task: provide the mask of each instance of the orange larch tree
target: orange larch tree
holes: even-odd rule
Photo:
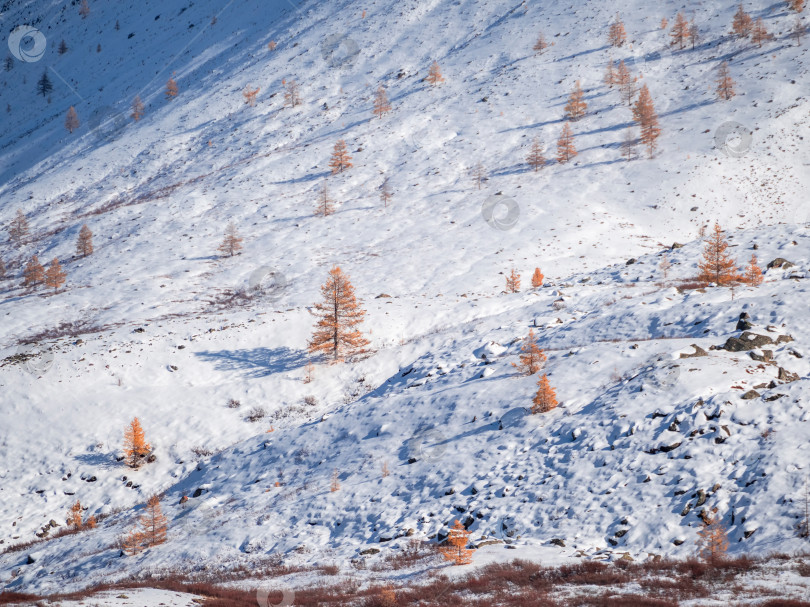
[[[666,29],[668,25],[668,21],[666,17],[663,17],[660,23],[660,28],[662,29]]]
[[[243,240],[239,235],[236,227],[233,222],[229,222],[226,228],[225,235],[223,241],[217,250],[224,256],[231,257],[237,253],[243,248],[241,244]]]
[[[393,191],[391,186],[389,177],[386,176],[383,181],[379,189],[380,193],[380,198],[384,203],[384,207],[388,208],[387,207],[387,203],[390,202],[393,196]]]
[[[65,128],[71,133],[78,129],[80,125],[78,115],[74,107],[72,105],[68,111],[66,115],[65,124]]]
[[[804,7],[804,0],[789,0],[789,4],[790,8],[798,13],[802,12]]]
[[[243,96],[245,99],[245,103],[251,107],[255,107],[257,95],[260,91],[260,86],[255,89],[251,89],[247,85],[243,92]]]
[[[768,31],[762,18],[757,18],[752,27],[751,34],[752,42],[756,44],[760,48],[762,47],[762,43],[772,38],[772,35]]]
[[[66,282],[66,272],[63,270],[58,258],[54,257],[44,274],[44,285],[48,288],[53,288],[55,292]]]
[[[543,351],[538,345],[533,329],[530,329],[528,336],[523,341],[519,358],[519,363],[512,363],[513,367],[517,368],[520,374],[528,376],[535,374],[541,369],[547,360],[547,358]]]
[[[636,87],[637,78],[633,77],[629,69],[626,65],[623,60],[620,60],[616,70],[615,82],[618,86],[620,91],[620,95],[624,103],[630,104],[635,96],[637,88]]]
[[[300,86],[294,78],[288,81],[286,79],[283,81],[284,93],[284,102],[285,106],[293,107],[293,108],[301,104]]]
[[[92,239],[93,235],[88,226],[85,223],[80,230],[77,240],[76,253],[79,257],[86,257],[92,254],[94,250]]]
[[[626,34],[624,25],[620,18],[619,14],[617,13],[615,20],[611,25],[609,29],[608,39],[611,46],[620,47],[626,42]]]
[[[719,98],[725,100],[729,100],[736,94],[734,86],[735,84],[730,75],[729,67],[727,61],[722,61],[718,67],[718,71],[716,79],[716,93]]]
[[[168,519],[163,515],[160,506],[158,495],[153,495],[147,502],[146,510],[140,520],[144,541],[147,547],[161,544],[165,542],[167,535]]]
[[[455,520],[453,527],[449,531],[445,545],[440,546],[439,549],[445,559],[452,562],[456,565],[472,564],[472,556],[475,550],[466,548],[470,534],[458,520]]]
[[[584,100],[584,94],[579,81],[577,80],[574,89],[569,97],[568,103],[565,107],[566,118],[575,121],[584,116],[587,109],[587,104]]]
[[[336,469],[334,469],[331,477],[330,486],[330,492],[336,492],[340,490],[341,484],[340,486],[339,471]]]
[[[516,293],[520,291],[520,284],[521,280],[520,275],[515,268],[512,268],[510,274],[506,276],[506,289],[508,293]]]
[[[429,68],[429,72],[425,79],[428,83],[434,86],[444,82],[444,79],[441,73],[440,68],[438,62],[434,61]]]
[[[34,286],[40,284],[44,281],[45,270],[39,261],[37,256],[35,254],[30,261],[26,265],[23,270],[24,281],[22,286]]]
[[[142,464],[142,460],[148,455],[151,447],[145,440],[145,435],[138,418],[136,416],[127,427],[124,436],[124,452],[127,463],[130,467],[137,468]]]
[[[335,144],[332,156],[329,163],[332,174],[340,173],[352,167],[351,156],[348,154],[345,140],[341,139]]]
[[[667,254],[664,254],[660,263],[659,264],[659,268],[663,274],[663,278],[666,280],[669,272],[671,268],[671,263],[668,258]]]
[[[534,272],[531,279],[531,284],[533,288],[538,288],[542,286],[544,280],[544,276],[539,268],[535,268]]]
[[[387,96],[385,88],[380,84],[375,94],[374,101],[373,114],[378,117],[381,118],[392,109]]]
[[[638,99],[633,109],[633,114],[634,120],[640,124],[641,141],[647,148],[649,157],[653,159],[657,146],[657,140],[661,133],[657,117],[649,90],[645,83],[640,91]]]
[[[487,179],[487,173],[485,168],[481,162],[477,162],[470,170],[470,175],[479,190],[481,189],[484,183]]]
[[[729,545],[727,530],[717,517],[710,516],[705,524],[698,532],[698,537],[697,541],[698,549],[698,555],[709,563],[713,565],[724,558]]]
[[[679,12],[676,16],[675,22],[673,25],[672,30],[670,35],[672,39],[672,45],[677,45],[679,49],[683,49],[689,37],[689,24],[682,12]]]
[[[533,50],[540,54],[546,49],[548,45],[546,41],[542,32],[540,32],[536,41],[533,47]]]
[[[742,3],[740,3],[738,9],[733,18],[732,27],[733,33],[735,33],[738,37],[745,38],[750,35],[752,26],[752,19],[749,14],[744,11]]]
[[[325,353],[331,355],[334,362],[346,356],[362,353],[365,346],[369,344],[357,327],[363,320],[365,313],[356,297],[348,276],[343,273],[340,267],[335,266],[330,270],[328,280],[321,288],[323,301],[314,305],[314,314],[319,318],[312,338],[307,345],[310,353]]]
[[[688,40],[692,47],[692,50],[694,50],[696,45],[700,40],[700,32],[699,28],[695,22],[693,18],[690,22],[689,26],[688,35]]]
[[[83,510],[79,500],[77,500],[71,507],[68,512],[67,525],[77,530],[81,529],[83,525],[83,521],[82,512]]]
[[[745,270],[744,279],[746,283],[752,286],[759,286],[763,281],[763,276],[761,268],[758,266],[756,254],[752,254],[751,258],[748,265]]]
[[[604,84],[611,88],[617,83],[617,79],[616,66],[614,60],[609,60],[607,64],[606,71],[604,78]]]
[[[545,166],[546,160],[543,154],[543,149],[539,138],[535,137],[533,140],[531,149],[527,157],[527,164],[536,172]]]
[[[569,123],[566,122],[557,143],[557,159],[558,163],[562,164],[567,162],[576,156],[577,152],[574,143],[572,130]]]
[[[543,374],[538,382],[538,390],[533,399],[532,413],[534,414],[547,412],[552,410],[557,407],[558,403],[555,391],[551,386],[546,374]]]
[[[166,86],[166,90],[165,94],[166,98],[170,100],[178,96],[178,85],[172,76],[168,81]]]
[[[736,270],[736,264],[727,252],[728,244],[719,223],[715,223],[712,234],[707,238],[703,254],[703,258],[699,265],[700,273],[697,279],[705,284],[714,283],[721,286],[738,282],[740,278]]]
[[[143,116],[145,111],[143,102],[138,94],[137,94],[132,103],[132,112],[131,116],[136,122],[140,120]]]
[[[29,233],[29,225],[25,214],[19,209],[18,209],[14,218],[9,222],[8,229],[9,240],[15,247],[19,247],[26,239]]]

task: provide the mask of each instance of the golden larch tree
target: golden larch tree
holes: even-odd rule
[[[668,24],[669,23],[667,18],[665,17],[663,17],[660,23],[660,27],[662,30],[667,28]]]
[[[132,102],[131,106],[132,110],[131,117],[137,122],[143,117],[145,112],[145,108],[143,103],[139,95],[136,95]]]
[[[170,100],[177,97],[179,91],[177,83],[172,76],[168,81],[166,86],[166,90],[165,94],[166,98]]]
[[[145,440],[145,435],[139,420],[136,416],[126,428],[124,436],[124,454],[128,465],[133,468],[137,468],[142,464],[142,460],[148,455],[151,447]]]
[[[384,207],[388,208],[387,207],[387,203],[390,202],[393,196],[393,192],[392,188],[390,184],[390,179],[386,176],[383,181],[380,187],[380,198],[384,203]]]
[[[327,184],[324,183],[318,195],[315,214],[319,216],[328,216],[334,213],[334,202],[330,196]]]
[[[748,265],[745,270],[744,281],[751,286],[759,286],[763,281],[762,269],[758,265],[758,261],[756,255],[752,254],[751,258]]]
[[[558,403],[555,391],[551,386],[547,375],[543,374],[538,382],[538,389],[532,401],[533,403],[531,410],[533,414],[544,413],[552,410],[557,407]]]
[[[144,541],[143,534],[136,527],[121,539],[121,548],[124,553],[131,556],[140,553],[144,548]]]
[[[243,92],[243,96],[247,105],[251,107],[255,107],[257,96],[260,90],[260,86],[255,89],[251,89],[247,85]]]
[[[76,530],[80,530],[83,526],[82,505],[78,499],[71,507],[68,512],[67,523],[68,526]]]
[[[385,114],[391,111],[391,106],[388,100],[385,88],[380,84],[374,96],[373,109],[373,114],[381,119]]]
[[[683,49],[689,37],[689,23],[681,11],[676,16],[670,35],[672,39],[672,45],[677,45],[679,49]]]
[[[351,162],[352,159],[348,152],[345,140],[341,139],[335,145],[329,164],[332,174],[336,174],[345,171],[353,166]]]
[[[93,235],[88,226],[85,223],[80,230],[78,235],[76,247],[76,254],[80,257],[86,257],[90,255],[94,252],[93,242],[92,239]]]
[[[35,254],[23,269],[23,278],[24,276],[23,286],[34,286],[40,284],[44,281],[45,271],[37,256]]]
[[[272,41],[269,41],[267,46],[270,51],[272,51],[276,50],[277,46],[277,44],[275,41],[271,40]]]
[[[584,100],[584,93],[578,80],[575,85],[574,89],[569,97],[567,105],[565,107],[566,118],[575,121],[584,116],[587,109],[587,104]]]
[[[14,218],[9,222],[8,231],[9,239],[12,244],[17,247],[25,241],[29,233],[29,225],[25,214],[19,209],[18,209]]]
[[[239,235],[235,223],[231,222],[226,227],[225,235],[223,241],[217,250],[224,256],[231,257],[237,253],[243,248],[241,244],[243,240]]]
[[[543,154],[543,148],[539,139],[535,137],[533,140],[531,148],[527,157],[527,164],[536,172],[545,166],[546,160]]]
[[[523,341],[521,348],[518,363],[512,363],[513,367],[517,368],[521,375],[529,376],[538,372],[543,366],[547,360],[547,358],[543,351],[539,346],[535,334],[531,328],[528,335]]]
[[[357,327],[363,320],[365,313],[356,297],[348,276],[343,273],[340,267],[335,266],[330,270],[328,279],[321,289],[323,301],[314,305],[314,314],[319,318],[312,338],[307,345],[310,353],[324,353],[332,356],[333,361],[362,352],[364,347],[369,344]]]
[[[745,38],[750,35],[752,26],[752,19],[749,14],[745,12],[742,3],[739,3],[738,9],[733,18],[732,25],[732,30],[738,37]]]
[[[657,117],[649,90],[645,83],[641,88],[638,99],[633,109],[633,115],[634,119],[640,126],[641,141],[647,148],[649,157],[653,159],[657,146],[657,140],[661,133]]]
[[[544,280],[544,276],[539,268],[535,268],[534,272],[531,278],[531,284],[534,289],[538,288],[542,286]]]
[[[668,276],[669,271],[671,268],[671,264],[666,254],[664,254],[660,263],[659,264],[659,268],[661,271],[664,279],[666,280]]]
[[[330,492],[336,492],[340,490],[339,473],[338,469],[334,469],[331,477],[330,486]]]
[[[752,42],[756,44],[760,48],[762,47],[762,43],[772,38],[772,35],[768,31],[762,18],[757,18],[752,27],[751,34]]]
[[[706,240],[702,261],[698,264],[700,271],[698,279],[705,284],[714,283],[720,286],[738,282],[740,278],[736,270],[736,263],[727,252],[728,244],[719,223],[715,223],[713,231]]]
[[[577,152],[574,144],[573,133],[569,123],[567,121],[563,127],[561,134],[557,142],[557,159],[558,163],[563,164],[569,161],[577,155]]]
[[[623,46],[626,41],[626,33],[624,25],[618,13],[617,14],[615,20],[610,26],[608,36],[608,40],[611,46],[619,47]]]
[[[293,108],[301,104],[300,86],[295,79],[283,82],[284,90],[284,100],[285,106],[293,107]]]
[[[164,543],[167,537],[168,520],[162,512],[160,507],[159,498],[156,494],[148,499],[145,513],[141,517],[140,521],[144,542],[147,547],[158,545]]]
[[[429,72],[425,79],[428,83],[435,86],[445,81],[441,73],[440,68],[438,62],[434,61],[429,68]]]
[[[623,60],[620,60],[616,70],[616,76],[615,83],[618,85],[623,102],[630,104],[635,96],[636,90],[636,78],[632,76],[631,72]]]
[[[789,5],[791,9],[799,13],[803,11],[804,5],[804,0],[787,0],[789,1]]]
[[[57,257],[54,257],[44,274],[44,285],[48,288],[54,288],[54,293],[66,282],[66,273],[63,269]]]
[[[439,550],[446,560],[450,561],[457,565],[471,564],[474,549],[467,549],[468,539],[470,534],[458,520],[455,520],[453,527],[449,531],[448,536],[444,545],[439,546]]]
[[[546,41],[542,32],[540,32],[536,41],[532,49],[539,54],[540,54],[546,49],[548,45]]]
[[[728,62],[724,61],[719,64],[716,80],[716,93],[718,97],[723,100],[729,100],[736,95],[735,84],[730,74]]]
[[[68,111],[66,115],[65,122],[65,128],[71,133],[78,129],[80,125],[78,116],[75,109],[72,105]]]
[[[520,291],[520,287],[521,279],[520,275],[515,268],[512,268],[509,275],[506,276],[506,289],[508,293],[516,293]]]
[[[724,558],[729,546],[728,535],[725,527],[717,517],[713,516],[709,516],[703,526],[698,532],[697,544],[698,548],[698,556],[713,565]]]

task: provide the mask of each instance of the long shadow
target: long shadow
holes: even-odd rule
[[[216,369],[222,371],[243,371],[246,377],[255,378],[265,377],[275,373],[290,371],[303,366],[307,360],[305,353],[299,350],[294,350],[284,347],[272,349],[260,347],[249,350],[230,350],[210,351],[195,353],[203,360],[214,364]]]
[[[557,59],[557,61],[563,61],[580,57],[584,55],[590,54],[608,49],[610,45],[604,45],[604,46],[597,48],[581,51],[577,53],[564,57]]]
[[[106,468],[119,467],[121,466],[120,462],[116,462],[115,458],[113,454],[86,453],[84,454],[76,455],[74,459],[89,466]]]

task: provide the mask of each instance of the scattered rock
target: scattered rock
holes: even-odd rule
[[[675,546],[679,546],[686,542],[685,541],[685,540],[680,538],[676,538],[672,541]]]
[[[671,247],[672,250],[683,248],[684,245],[680,243],[676,242],[674,242]]]
[[[626,265],[632,265],[636,263],[637,261],[637,259],[633,258],[631,258],[626,261]]]
[[[794,341],[793,337],[787,334],[783,334],[785,335],[779,335],[776,340],[776,344],[778,345],[784,343],[789,343]]]
[[[763,399],[767,402],[772,402],[786,396],[786,395],[781,393],[777,393],[777,394],[769,396]]]
[[[752,530],[748,530],[744,531],[744,538],[747,539],[753,535],[756,531],[756,529],[750,529]]]
[[[482,541],[475,545],[475,548],[479,548],[490,545],[499,544],[503,543],[501,540],[497,539],[488,539]]]
[[[749,351],[749,356],[754,360],[761,362],[768,362],[773,360],[773,351],[765,349],[763,350],[755,350]]]
[[[747,351],[760,348],[765,345],[770,345],[775,343],[770,337],[763,335],[755,334],[745,330],[739,337],[730,337],[724,345],[723,349],[733,352]]]
[[[741,399],[746,400],[750,400],[755,399],[761,396],[760,393],[755,390],[752,389],[744,393],[741,397]]]
[[[788,371],[782,367],[779,367],[777,379],[778,379],[787,383],[793,382],[799,380],[800,376],[796,373]]]
[[[362,550],[358,553],[361,555],[374,555],[380,553],[380,549],[376,548],[370,548]]]
[[[390,294],[382,293],[375,297],[375,299],[384,298],[391,298]]]
[[[688,502],[682,511],[681,514],[682,517],[688,515],[692,508],[692,506],[691,502]]]
[[[563,539],[557,538],[553,538],[555,539],[550,540],[550,543],[557,546],[565,548],[565,543]]]
[[[740,314],[740,316],[736,326],[736,330],[743,331],[750,330],[754,325],[749,321],[749,317],[748,313],[744,312]]]
[[[794,264],[781,257],[777,257],[766,265],[768,269],[775,268],[789,268],[794,266]]]
[[[701,357],[708,356],[707,352],[702,348],[696,344],[691,344],[691,347],[694,348],[694,353],[681,353],[679,358],[688,358]]]
[[[629,530],[627,529],[621,529],[615,532],[614,536],[620,538],[624,536]]]
[[[698,500],[697,501],[696,506],[702,506],[706,501],[706,493],[702,490],[698,490],[697,492],[697,496]]]

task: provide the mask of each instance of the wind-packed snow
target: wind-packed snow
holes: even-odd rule
[[[788,37],[795,16],[782,4],[748,3],[777,37],[760,48],[729,36],[733,3],[538,3],[503,0],[444,2],[185,2],[147,0],[131,7],[91,2],[86,20],[71,3],[9,2],[0,15],[6,37],[20,23],[40,28],[49,45],[43,59],[2,72],[0,156],[0,225],[25,211],[35,238],[18,252],[5,242],[0,253],[11,275],[0,283],[0,547],[36,539],[46,525],[53,535],[76,500],[104,519],[96,529],[0,555],[0,589],[49,593],[165,568],[226,567],[273,558],[292,565],[374,562],[416,540],[441,536],[457,517],[468,525],[473,543],[501,539],[476,553],[477,563],[524,556],[552,562],[580,555],[603,558],[693,554],[700,511],[715,512],[728,528],[732,553],[789,552],[807,547],[798,532],[808,460],[808,171],[807,47]],[[375,352],[362,361],[331,365],[316,361],[312,382],[304,383],[313,305],[333,263],[344,268],[367,310],[364,329]],[[697,229],[718,220],[729,233],[732,253],[742,266],[755,252],[762,266],[780,256],[795,265],[768,269],[763,286],[678,291],[678,281],[695,276],[702,248]],[[651,92],[663,131],[657,158],[623,161],[619,147],[632,113],[602,81],[608,59],[625,59]],[[577,79],[583,83],[589,114],[572,125],[579,154],[569,165],[553,162],[536,174],[524,166],[531,140],[540,136],[552,159],[566,100]],[[546,415],[528,415],[538,376],[518,377],[514,368],[521,341],[533,327],[548,355],[546,371],[562,405]],[[155,492],[170,520],[169,541],[134,557],[121,557],[117,544]],[[58,255],[68,273],[66,288],[57,294],[22,290],[18,263],[34,254],[44,261]],[[135,471],[119,461],[125,424],[137,415],[158,460]],[[703,39],[696,50],[672,51],[658,22],[682,9],[700,25]],[[754,333],[771,337],[772,362],[721,349],[746,311]],[[723,103],[712,94],[716,66],[726,59],[739,95]],[[246,239],[240,256],[220,259],[215,251],[230,220]],[[227,304],[228,294],[264,280],[273,271],[277,285],[243,306]],[[61,325],[63,337],[40,339],[32,351],[53,350],[28,363],[13,362],[21,343]],[[333,177],[327,167],[333,145],[345,138],[355,166]],[[606,27],[620,7],[630,44],[618,50],[606,46]],[[316,194],[325,182],[338,203],[335,216],[314,217]],[[75,238],[85,222],[95,234],[95,254],[75,260]],[[380,120],[371,114],[373,91],[384,84],[394,111]],[[714,136],[729,121],[753,134],[726,147]],[[282,80],[302,83],[302,106],[283,108]],[[513,266],[524,276],[521,294],[504,294],[504,277]],[[62,124],[68,107],[75,106],[83,127],[69,135]],[[54,89],[49,99],[36,95],[36,82],[47,67]],[[447,81],[434,88],[422,80],[435,59]],[[129,103],[139,93],[147,107],[142,121],[129,119]],[[385,208],[376,191],[387,175],[395,195]],[[480,190],[468,173],[480,161],[489,175]],[[540,30],[553,45],[541,56],[530,50]],[[181,94],[166,101],[164,84],[173,73]],[[547,276],[544,288],[527,286],[535,266]],[[244,104],[244,88],[261,87],[255,108]],[[659,266],[665,249],[672,268],[665,279]],[[93,114],[111,119],[91,132]],[[246,421],[255,407],[267,414],[257,422]],[[695,343],[709,355],[689,359]],[[481,210],[498,201],[494,220]],[[341,490],[329,491],[336,470]]]

